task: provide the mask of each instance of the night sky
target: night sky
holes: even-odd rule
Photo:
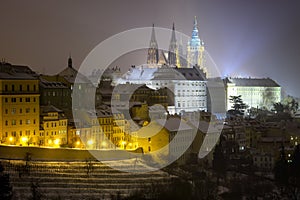
[[[217,1],[203,0],[187,1],[171,0],[165,1],[153,0],[149,1],[133,0],[128,1],[120,0],[93,0],[38,1],[0,0],[0,57],[13,64],[21,64],[30,66],[34,70],[43,73],[54,74],[59,72],[67,66],[67,58],[71,52],[75,68],[79,67],[81,63],[90,51],[103,40],[117,33],[130,29],[151,26],[153,22],[157,27],[171,28],[174,21],[177,30],[190,36],[193,23],[193,17],[197,15],[200,38],[204,40],[207,50],[221,71],[222,75],[239,76],[271,77],[284,87],[287,93],[300,97],[300,12],[300,1],[294,0],[287,1],[277,0],[221,0]],[[130,64],[140,64],[145,61],[146,55],[140,56],[121,67],[127,69]]]

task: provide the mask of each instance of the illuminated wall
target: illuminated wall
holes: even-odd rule
[[[281,87],[274,82],[270,79],[260,79],[242,78],[237,79],[229,79],[232,81],[226,83],[226,96],[227,110],[231,109],[232,105],[230,101],[230,96],[236,96],[241,95],[243,102],[249,106],[249,108],[253,107],[254,108],[264,108],[271,109],[273,104],[281,101]],[[259,81],[263,84],[258,84]]]
[[[15,145],[40,145],[39,134],[39,85],[37,80],[30,76],[20,77],[19,78],[11,76],[12,77],[6,76],[8,77],[1,77],[0,80],[0,137],[1,143]]]

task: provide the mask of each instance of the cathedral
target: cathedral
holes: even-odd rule
[[[152,27],[151,38],[147,58],[147,64],[139,66],[132,66],[130,70],[117,80],[117,84],[144,84],[148,87],[155,90],[163,88],[167,88],[174,94],[170,96],[172,105],[168,105],[167,110],[169,114],[181,114],[185,112],[207,111],[207,80],[203,61],[204,57],[204,44],[200,39],[198,34],[197,21],[195,16],[192,36],[187,45],[186,55],[183,57],[182,42],[178,43],[176,38],[175,25],[173,24],[169,46],[169,48],[166,52],[160,49],[159,49],[156,37],[154,24]]]
[[[175,30],[175,26],[173,22],[171,38],[168,52],[164,52],[163,50],[159,50],[157,40],[156,42],[155,29],[153,24],[152,30],[149,48],[147,58],[147,65],[154,67],[160,66],[164,64],[168,64],[170,66],[175,66],[179,68],[193,68],[194,65],[199,68],[205,73],[207,73],[207,69],[205,65],[205,58],[204,53],[205,49],[204,47],[204,43],[199,37],[197,23],[197,19],[195,15],[192,33],[191,37],[187,44],[186,53],[184,56],[183,51],[183,47],[181,39],[179,43],[176,37]]]

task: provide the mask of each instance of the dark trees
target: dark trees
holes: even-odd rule
[[[11,188],[10,183],[9,174],[5,174],[4,171],[4,169],[0,161],[0,199],[3,200],[10,200],[12,197],[12,186]]]
[[[248,106],[244,103],[241,97],[241,95],[237,95],[239,96],[230,96],[230,102],[233,104],[232,107],[231,113],[232,112],[236,115],[243,115],[245,111],[245,110]]]

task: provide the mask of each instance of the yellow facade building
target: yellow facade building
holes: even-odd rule
[[[67,145],[68,141],[67,137],[67,133],[68,119],[67,119],[62,111],[51,105],[47,106],[42,106],[41,109],[41,125],[40,127],[42,131],[40,133],[40,140],[42,145],[47,146],[54,147],[58,147]]]
[[[17,66],[6,63],[0,63],[0,140],[2,144],[13,145],[40,145],[39,124],[39,80],[36,78],[34,73],[26,66]]]

